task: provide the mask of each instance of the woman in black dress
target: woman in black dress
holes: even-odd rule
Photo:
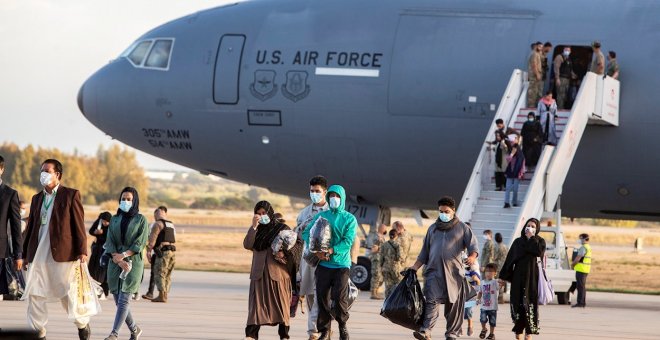
[[[106,275],[107,270],[105,267],[101,267],[100,260],[104,252],[103,247],[106,241],[109,224],[112,214],[106,211],[100,214],[96,221],[92,225],[89,231],[89,234],[97,238],[91,247],[91,254],[88,263],[90,274],[94,279],[100,283],[104,293],[101,297],[103,300],[107,298],[109,292]]]
[[[539,258],[543,258],[546,247],[545,240],[538,236],[540,229],[540,221],[532,217],[525,224],[520,237],[514,241],[509,251],[500,273],[500,279],[511,282],[510,297],[511,314],[514,324],[512,331],[516,334],[516,339],[522,339],[524,331],[526,340],[531,340],[533,334],[539,334],[538,287],[539,271],[537,262]]]

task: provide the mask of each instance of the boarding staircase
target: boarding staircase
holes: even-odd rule
[[[535,168],[528,170],[520,184],[517,207],[503,208],[505,191],[495,191],[494,177],[495,155],[494,149],[488,142],[494,141],[495,121],[502,118],[507,126],[520,130],[529,112],[536,112],[535,108],[525,108],[528,85],[526,73],[520,70],[514,70],[488,132],[456,214],[464,221],[469,221],[476,235],[480,235],[487,229],[501,233],[505,244],[511,244],[515,238],[519,237],[525,221],[532,217],[540,219],[544,216],[560,216],[561,210],[557,208],[563,185],[580,142],[587,125],[599,125],[618,126],[619,82],[609,77],[603,78],[589,72],[584,78],[571,110],[558,112],[557,131],[560,139],[556,146],[545,146]]]

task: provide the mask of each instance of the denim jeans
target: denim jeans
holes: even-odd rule
[[[130,310],[129,303],[131,298],[133,294],[119,291],[117,294],[114,294],[114,300],[117,307],[115,318],[113,325],[112,333],[110,334],[118,335],[121,324],[125,322],[131,332],[135,331],[136,325],[132,317]]]
[[[508,204],[510,203],[514,205],[518,205],[518,191],[520,180],[517,178],[508,178],[507,177],[506,182],[505,203]],[[511,203],[510,199],[510,193],[513,192],[513,199]]]

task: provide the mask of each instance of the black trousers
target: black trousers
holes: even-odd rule
[[[577,292],[577,304],[581,306],[586,306],[586,282],[588,274],[586,273],[576,272]]]
[[[256,339],[258,339],[261,326],[262,325],[247,325],[245,329],[245,331],[246,337],[250,337]],[[278,334],[281,339],[289,339],[289,335],[288,335],[290,327],[283,324],[278,324]]]
[[[506,177],[504,172],[495,172],[495,176],[496,188],[504,188],[506,185]]]
[[[350,268],[328,268],[318,265],[315,273],[316,291],[319,311],[317,321],[317,326],[318,332],[322,333],[330,330],[332,317],[336,320],[340,327],[344,327],[349,318],[347,296],[348,298],[348,284]]]

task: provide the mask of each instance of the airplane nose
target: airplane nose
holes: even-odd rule
[[[83,102],[83,93],[85,85],[83,84],[79,90],[77,96],[77,103],[80,111],[84,116],[85,114]]]

